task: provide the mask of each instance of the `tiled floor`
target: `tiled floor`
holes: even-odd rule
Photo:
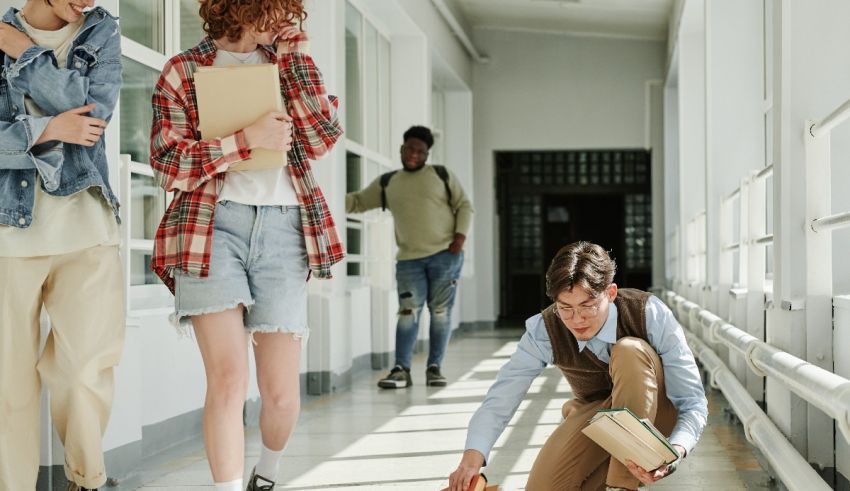
[[[432,491],[447,485],[447,476],[456,466],[463,448],[466,425],[494,379],[498,369],[509,357],[521,332],[517,329],[466,333],[453,340],[443,370],[450,380],[449,386],[442,389],[424,387],[424,359],[420,354],[414,359],[414,387],[396,391],[380,391],[375,385],[382,372],[364,372],[352,389],[339,394],[305,400],[300,421],[287,449],[278,478],[278,489],[297,490],[331,489],[336,490],[398,489]],[[766,489],[769,484],[737,426],[727,422],[721,409],[724,402],[718,393],[711,393],[711,421],[693,455],[687,458],[677,473],[653,486],[656,490],[723,490]],[[497,444],[486,472],[491,481],[500,483],[504,490],[522,490],[537,451],[560,419],[560,407],[569,393],[559,370],[549,369],[535,381],[528,396]],[[150,471],[151,481],[140,489],[149,491],[210,489],[210,476],[200,443],[196,442],[179,456]],[[256,461],[259,445],[258,431],[251,429],[247,444],[246,473]]]

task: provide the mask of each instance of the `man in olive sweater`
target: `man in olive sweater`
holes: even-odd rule
[[[463,260],[463,247],[471,222],[473,208],[457,178],[444,167],[425,164],[434,141],[431,131],[424,126],[413,126],[404,133],[404,142],[400,150],[403,170],[379,176],[366,189],[346,195],[346,210],[350,213],[357,213],[380,207],[393,213],[398,249],[396,275],[399,300],[399,310],[396,334],[396,364],[389,374],[378,382],[380,388],[405,388],[412,384],[410,373],[412,353],[418,334],[419,318],[426,300],[431,314],[429,355],[426,372],[426,384],[430,386],[446,386],[446,380],[439,369],[449,340],[451,328],[451,313]]]

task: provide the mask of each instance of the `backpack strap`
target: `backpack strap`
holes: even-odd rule
[[[441,165],[433,165],[434,170],[443,182],[447,194],[449,206],[451,207],[452,195],[449,185],[449,175],[445,166]],[[386,188],[390,180],[397,171],[397,170],[382,174],[380,177],[381,197],[382,212],[387,210],[387,205]]]
[[[387,207],[386,188],[389,182],[392,177],[397,171],[393,171],[382,174],[380,178],[381,196],[382,211],[386,211]]]
[[[443,182],[447,194],[449,205],[451,208],[452,197],[452,193],[449,186],[449,175],[447,170],[445,166],[441,165],[433,165],[436,172]]]

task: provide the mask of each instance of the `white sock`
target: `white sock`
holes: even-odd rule
[[[215,491],[243,491],[243,480],[241,479],[231,481],[227,482],[215,482],[214,487]]]
[[[268,480],[276,481],[279,468],[279,463],[284,450],[282,449],[278,451],[270,450],[263,444],[261,444],[261,455],[255,469],[256,474]]]

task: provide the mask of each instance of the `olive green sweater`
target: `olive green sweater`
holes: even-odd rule
[[[406,260],[423,258],[447,249],[457,233],[468,235],[473,212],[472,206],[457,177],[449,170],[449,181],[452,197],[450,204],[444,184],[432,166],[426,165],[417,171],[412,172],[400,170],[393,175],[386,188],[387,208],[392,214],[394,219],[396,240],[399,248],[397,260]],[[358,192],[349,193],[346,197],[346,209],[348,213],[358,213],[381,207],[381,195],[380,176],[364,189]]]

